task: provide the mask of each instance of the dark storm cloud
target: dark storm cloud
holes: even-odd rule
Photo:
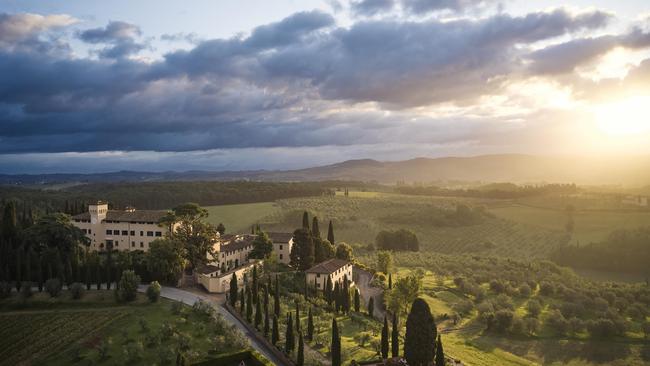
[[[392,10],[396,4],[395,0],[361,0],[357,1],[354,1],[350,3],[351,10],[357,15],[371,16],[388,11]]]
[[[129,23],[118,21],[111,21],[106,27],[90,29],[79,33],[79,38],[85,42],[92,44],[108,44],[110,45],[96,52],[100,57],[109,58],[122,58],[137,53],[147,47],[145,44],[136,42],[136,38],[141,35],[141,31],[139,27]]]
[[[451,121],[419,116],[408,108],[445,102],[458,103],[499,92],[500,85],[526,76],[527,45],[584,30],[599,28],[607,22],[609,15],[598,10],[575,14],[563,9],[517,17],[503,14],[477,20],[442,21],[431,19],[422,22],[387,20],[358,22],[347,28],[337,27],[331,15],[319,11],[297,13],[278,22],[255,28],[249,36],[204,41],[187,51],[173,52],[150,64],[123,57],[138,51],[129,47],[141,33],[136,26],[119,22],[79,33],[79,38],[91,44],[107,44],[101,59],[45,56],[37,52],[0,48],[0,153],[127,150],[185,151],[221,148],[287,147],[368,144],[413,140],[424,143],[473,139],[496,125],[474,125],[471,120],[457,116],[451,129]],[[375,102],[395,111],[390,117],[377,110],[357,112],[352,105],[365,102]]]

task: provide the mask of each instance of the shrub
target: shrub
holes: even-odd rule
[[[514,316],[513,312],[509,310],[501,309],[503,310],[498,310],[495,314],[495,329],[499,332],[503,332],[509,329],[512,324]]]
[[[192,309],[192,311],[196,314],[200,316],[211,317],[215,314],[215,310],[210,304],[205,301],[199,299],[193,304]]]
[[[62,284],[60,280],[56,278],[48,279],[45,283],[45,289],[48,294],[52,297],[57,297],[60,295],[62,288]]]
[[[116,291],[117,297],[119,301],[126,302],[135,300],[137,293],[137,289],[140,282],[140,276],[136,275],[134,271],[130,270],[123,271],[119,282],[119,286]]]
[[[32,283],[30,282],[22,282],[20,290],[20,293],[23,298],[28,298],[32,296]]]
[[[161,288],[160,284],[156,281],[153,281],[148,287],[146,291],[146,294],[149,299],[151,303],[157,302],[160,296]]]
[[[519,295],[526,298],[530,296],[532,292],[531,288],[528,284],[524,284],[519,287]]]
[[[10,296],[12,287],[10,283],[3,281],[1,282],[0,283],[0,298],[6,298]]]
[[[531,317],[536,318],[538,317],[542,310],[542,306],[539,302],[539,301],[535,299],[532,299],[528,302],[527,307],[528,313]]]
[[[80,299],[83,297],[84,289],[84,285],[80,283],[76,282],[71,284],[70,289],[69,289],[73,299]]]
[[[176,315],[180,315],[182,313],[183,309],[183,302],[178,302],[174,301],[171,305],[171,310],[172,314]]]

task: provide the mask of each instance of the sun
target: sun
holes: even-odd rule
[[[627,136],[650,132],[650,96],[636,96],[630,98],[596,106],[594,111],[597,125],[601,131],[610,136]]]

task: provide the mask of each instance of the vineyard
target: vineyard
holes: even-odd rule
[[[126,311],[75,311],[51,313],[47,312],[0,314],[0,365],[15,365],[23,361],[28,360],[34,364],[39,360],[64,349],[69,345],[101,329],[110,323],[126,315]]]
[[[485,255],[501,255],[522,258],[543,258],[567,241],[566,234],[560,230],[555,230],[497,217],[487,211],[480,222],[469,225],[444,226],[439,219],[454,211],[458,204],[463,204],[473,207],[481,207],[492,204],[490,200],[458,198],[420,197],[382,194],[375,196],[370,195],[363,197],[345,196],[300,198],[277,201],[278,210],[259,220],[266,231],[292,231],[301,225],[301,217],[304,210],[320,218],[322,227],[326,227],[328,220],[333,221],[337,241],[365,245],[373,243],[376,236],[381,230],[409,229],[416,234],[420,242],[420,248],[445,253],[479,253]]]

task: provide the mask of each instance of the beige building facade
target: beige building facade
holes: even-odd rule
[[[273,232],[268,232],[267,234],[270,239],[273,243],[273,251],[277,256],[279,262],[289,265],[290,263],[290,256],[291,250],[293,246],[293,233]]]
[[[168,234],[175,226],[160,226],[161,219],[167,215],[167,211],[141,210],[130,208],[123,210],[109,210],[107,203],[101,201],[88,206],[88,212],[73,216],[72,223],[82,231],[90,241],[90,250],[101,251],[109,247],[122,251],[133,251],[137,250],[148,251],[151,242]]]
[[[336,259],[330,259],[316,265],[306,271],[307,283],[311,286],[315,285],[318,290],[324,290],[326,286],[327,280],[329,277],[333,286],[336,282],[343,283],[344,277],[347,276],[350,286],[354,286],[353,277],[353,266],[348,260]]]

